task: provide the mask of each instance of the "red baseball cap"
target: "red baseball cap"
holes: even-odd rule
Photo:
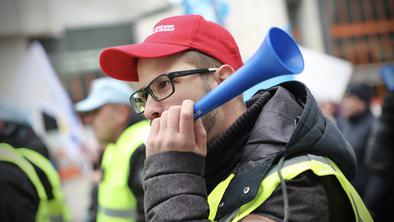
[[[181,15],[166,18],[158,22],[152,30],[152,32],[142,43],[111,47],[103,50],[100,55],[99,61],[102,71],[109,76],[116,79],[128,81],[138,81],[137,69],[136,68],[138,58],[155,58],[167,56],[193,49],[199,51],[216,59],[224,64],[230,64],[235,70],[241,67],[243,63],[239,51],[237,44],[231,34],[224,28],[216,23],[205,20],[202,16],[196,15]]]

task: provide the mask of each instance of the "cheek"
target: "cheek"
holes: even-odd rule
[[[185,85],[181,87],[177,87],[180,89],[176,91],[177,96],[176,94],[178,104],[181,104],[183,100],[188,99],[192,100],[195,102],[196,102],[202,98],[206,93],[207,95],[207,90],[203,87],[202,82],[198,81],[195,81],[194,84],[185,84]]]
[[[204,94],[201,90],[194,88],[184,92],[180,92],[169,100],[168,103],[172,105],[181,105],[184,100],[188,99],[194,101],[195,103],[201,99],[204,95]],[[166,108],[167,109],[168,109],[167,105]]]
[[[187,97],[186,96],[179,93],[174,93],[173,95],[166,99],[160,102],[161,107],[163,111],[166,110],[168,110],[171,106],[180,105],[181,105],[183,100],[187,99]]]
[[[192,81],[188,82],[185,81],[178,83],[175,86],[175,92],[168,98],[160,102],[161,106],[162,106],[163,110],[168,110],[170,106],[177,105],[181,105],[184,100],[189,99],[194,101],[195,102],[199,101],[207,92],[207,91],[203,86],[201,81]]]
[[[98,116],[99,117],[94,118],[93,123],[92,125],[95,132],[98,133],[101,131],[102,131],[103,126],[103,122],[102,119]]]
[[[105,125],[107,125],[111,122],[111,118],[110,120],[108,113],[104,112],[100,112],[94,119],[94,125],[98,128],[100,129],[98,130],[103,130],[101,129],[107,126]]]

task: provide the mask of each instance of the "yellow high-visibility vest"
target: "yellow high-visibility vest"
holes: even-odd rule
[[[355,221],[360,222],[367,222],[372,221],[372,219],[362,200],[354,188],[346,178],[336,164],[327,158],[314,155],[302,155],[284,161],[283,167],[280,169],[284,180],[290,180],[302,173],[310,169],[315,175],[320,176],[334,175],[347,195],[347,196],[353,208]],[[274,166],[267,174],[262,181],[255,198],[236,209],[231,213],[218,220],[219,221],[239,221],[251,213],[265,202],[272,194],[281,183],[278,173],[278,166]],[[208,197],[208,201],[210,208],[209,220],[214,221],[219,207],[222,205],[221,200],[228,186],[235,175],[231,174],[228,178],[218,184]]]
[[[48,179],[48,180],[52,187],[53,199],[47,201],[47,205],[49,220],[51,222],[65,222],[70,221],[70,213],[68,208],[65,203],[61,187],[60,179],[58,174],[51,162],[46,158],[37,152],[30,149],[22,148],[17,148],[17,152],[19,153],[28,160],[44,172]]]
[[[110,144],[105,148],[101,165],[104,171],[104,174],[102,180],[99,185],[98,198],[98,202],[99,206],[97,218],[97,222],[130,222],[135,221],[137,213],[137,203],[135,195],[133,194],[128,185],[128,181],[130,170],[130,159],[135,150],[143,144],[145,138],[149,131],[149,122],[145,120],[132,125],[123,132],[115,144]]]
[[[8,144],[4,143],[0,143],[0,161],[11,163],[15,165],[21,169],[27,176],[34,186],[37,192],[39,200],[39,204],[35,219],[36,222],[49,222],[49,217],[47,203],[47,196],[44,187],[37,174],[33,166],[17,152],[15,148],[14,148]]]

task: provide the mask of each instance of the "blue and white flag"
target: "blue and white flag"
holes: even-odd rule
[[[215,22],[221,25],[225,25],[225,21],[229,13],[229,6],[226,0],[183,0],[182,2],[185,14],[197,14],[202,16],[206,19],[210,21]]]

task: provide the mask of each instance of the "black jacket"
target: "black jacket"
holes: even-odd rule
[[[351,181],[354,186],[361,196],[364,196],[364,192],[366,188],[367,180],[369,179],[368,172],[364,163],[366,151],[367,144],[370,137],[375,120],[376,120],[368,107],[365,111],[351,118],[347,119],[339,119],[338,124],[339,129],[341,130],[345,138],[349,143],[355,151],[357,162],[357,174],[355,178]]]
[[[251,180],[258,185],[269,167],[277,163],[278,157],[285,155],[291,157],[308,153],[317,155],[326,156],[337,163],[347,177],[352,178],[355,174],[356,161],[353,151],[336,127],[321,114],[313,97],[305,86],[297,82],[291,82],[257,94],[247,103],[248,109],[228,130],[209,144],[206,160],[202,157],[191,153],[168,152],[149,157],[145,162],[145,176],[144,180],[146,217],[148,221],[165,220],[207,220],[209,209],[206,199],[209,192],[222,180],[234,171],[238,175],[243,175],[229,187],[230,195],[224,194],[225,206],[218,211],[218,215],[225,215],[240,206],[247,200],[235,197],[242,189],[237,187],[245,180]],[[288,183],[290,219],[294,221],[350,221],[353,214],[350,203],[336,181],[329,177],[320,179],[307,171]],[[263,205],[254,212],[279,221],[283,218],[283,200],[281,192],[277,190]],[[342,207],[338,208],[339,203]]]
[[[394,204],[394,194],[393,190],[394,182],[394,172],[393,174],[394,165],[394,91],[387,94],[384,99],[382,113],[379,117],[366,150],[366,164],[367,168],[370,172],[370,176],[367,182],[366,190],[364,198],[368,208],[372,211],[375,221],[384,221],[391,217],[392,213],[392,207]]]
[[[0,161],[0,215],[1,221],[8,222],[17,222],[22,221],[31,222],[35,221],[35,216],[38,209],[39,199],[36,189],[27,176],[19,167],[11,163]],[[35,151],[48,158],[49,158],[49,153],[47,148],[39,137],[34,132],[31,127],[23,124],[12,122],[2,122],[2,127],[0,130],[0,143],[6,143],[17,148],[27,148]],[[47,195],[49,199],[53,198],[52,188],[47,177],[43,171],[33,165],[39,177],[42,182]]]

